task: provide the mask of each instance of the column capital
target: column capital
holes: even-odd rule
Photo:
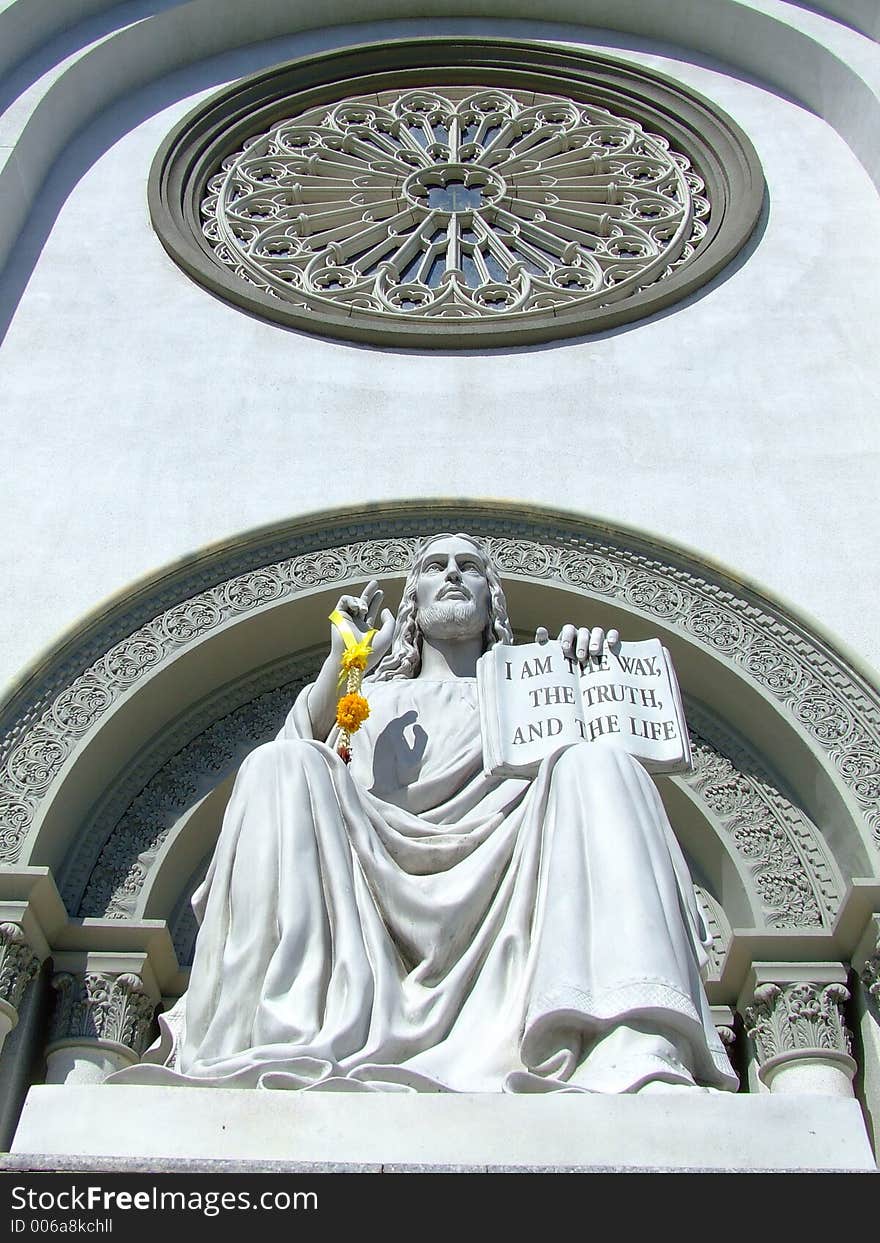
[[[56,992],[56,1002],[50,1026],[49,1053],[67,1045],[99,1045],[106,1049],[126,1051],[138,1058],[151,1043],[153,1017],[160,996],[143,955],[88,955],[85,963],[64,963],[65,955],[61,955],[60,970],[53,976],[52,985]]]
[[[6,1017],[10,1028],[14,1027],[18,1018],[18,1009],[27,986],[40,970],[41,957],[34,949],[22,925],[11,921],[1,921],[0,926],[0,1009]]]
[[[775,1079],[780,1079],[780,1090],[827,1091],[832,1083],[834,1093],[839,1094],[856,1070],[850,1035],[845,1023],[843,1007],[850,997],[846,984],[847,970],[841,963],[754,963],[740,999],[746,1033],[755,1043],[761,1081],[770,1088]],[[782,1070],[790,1086],[781,1088]]]

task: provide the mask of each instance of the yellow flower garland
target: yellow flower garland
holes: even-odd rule
[[[369,715],[368,701],[359,693],[371,651],[375,629],[370,629],[359,641],[355,636],[348,621],[337,609],[330,614],[330,619],[342,637],[345,647],[341,657],[340,686],[344,684],[345,692],[338,701],[336,721],[340,731],[337,753],[347,764],[351,761],[351,737]]]
[[[357,693],[348,693],[339,700],[337,708],[337,725],[350,734],[356,732],[364,720],[369,716],[370,710],[367,700],[361,695]]]

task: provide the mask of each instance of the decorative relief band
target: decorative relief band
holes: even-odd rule
[[[513,522],[479,522],[502,571],[587,590],[654,616],[724,656],[789,712],[793,721],[825,751],[862,810],[880,847],[880,716],[876,699],[837,657],[788,621],[688,570],[605,540],[552,535],[538,524],[534,537],[491,534],[493,524],[511,530]],[[403,573],[417,541],[413,537],[367,539],[282,560],[236,576],[169,607],[100,657],[38,712],[32,705],[0,770],[0,861],[18,861],[24,840],[41,802],[79,741],[125,692],[163,661],[217,627],[263,603],[295,597],[300,590],[383,573]],[[442,518],[436,515],[375,525],[408,526],[410,532],[433,529]]]
[[[141,980],[134,974],[87,973],[81,976],[65,972],[56,974],[52,982],[57,996],[50,1029],[50,1042],[65,1040],[102,1040],[127,1046],[140,1056],[151,1043],[152,1025],[156,1004],[144,990]]]
[[[759,1063],[763,1064],[784,1053],[832,1052],[852,1055],[851,1039],[845,1023],[843,1007],[851,995],[844,985],[835,983],[825,984],[797,983],[785,986],[766,982],[755,990],[753,1005],[747,1008],[744,1018],[746,1034],[755,1040]]]
[[[39,957],[29,944],[26,934],[20,925],[10,922],[0,923],[0,999],[17,1011],[27,987],[39,972],[40,964]]]
[[[690,702],[686,705],[691,737],[694,771],[683,778],[724,830],[737,854],[744,860],[762,902],[765,917],[770,927],[785,928],[831,926],[845,888],[815,823],[781,791],[757,759],[710,714]]]
[[[731,928],[720,903],[700,885],[694,883],[694,889],[698,904],[711,938],[711,944],[708,950],[709,960],[708,975],[717,977],[720,973],[729,946],[731,935]]]

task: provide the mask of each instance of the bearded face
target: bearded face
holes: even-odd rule
[[[489,624],[490,594],[483,557],[473,544],[458,537],[445,537],[430,545],[424,554],[416,589],[417,623],[426,638],[443,640],[470,639],[480,636]]]
[[[419,610],[417,620],[421,632],[430,639],[439,639],[472,638],[481,634],[485,628],[486,620],[481,616],[475,601],[453,600],[445,600]]]

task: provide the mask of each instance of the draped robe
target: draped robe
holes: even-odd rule
[[[602,742],[575,745],[545,761],[533,780],[484,776],[475,679],[431,680],[419,677],[365,684],[372,714],[354,737],[350,767],[311,733],[306,691],[299,696],[277,741],[254,750],[239,771],[207,878],[194,901],[202,919],[185,1007],[185,1034],[172,1067],[138,1066],[114,1079],[221,1086],[480,1092],[576,1091],[627,1092],[657,1081],[735,1089],[737,1082],[713,1025],[701,978],[707,940],[688,870],[650,776],[629,755]]]

